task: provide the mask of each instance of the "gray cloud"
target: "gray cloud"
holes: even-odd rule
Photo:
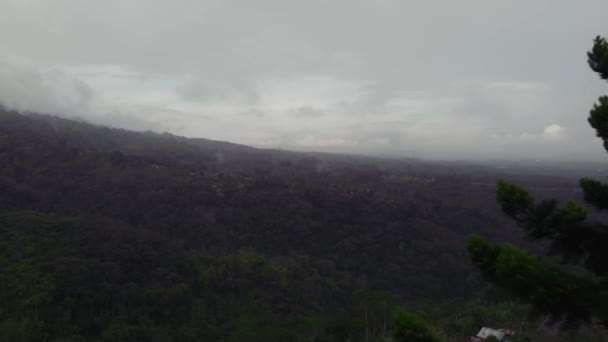
[[[79,80],[70,78],[64,73],[59,71],[51,71],[43,72],[25,67],[0,62],[0,102],[11,108],[23,111],[38,111],[56,114],[65,113],[73,113],[87,107],[93,96],[91,88],[85,83]]]
[[[297,117],[308,117],[306,118],[323,116],[326,114],[324,111],[317,108],[310,106],[307,105],[297,108],[292,111],[293,115]]]
[[[602,15],[608,11],[605,0],[561,1],[554,0],[491,2],[483,0],[447,1],[405,1],[323,0],[299,1],[267,0],[245,1],[146,0],[89,2],[74,0],[0,0],[0,40],[4,43],[0,59],[0,102],[18,110],[46,112],[134,129],[151,129],[270,147],[425,156],[436,158],[602,158],[603,149],[584,120],[593,102],[608,88],[587,69],[584,54],[596,34],[608,34],[608,25]]]

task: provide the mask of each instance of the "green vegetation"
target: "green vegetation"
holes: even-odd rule
[[[80,340],[121,341],[187,341],[212,340],[241,341],[299,340],[338,341],[363,336],[366,328],[364,313],[377,320],[383,317],[389,304],[387,297],[353,285],[349,278],[331,279],[320,275],[310,258],[305,256],[267,257],[247,249],[224,255],[214,256],[199,252],[186,252],[149,231],[135,230],[109,222],[103,225],[34,212],[7,212],[0,215],[0,341]],[[368,336],[380,335],[380,328],[373,331],[368,327]]]
[[[540,258],[509,244],[494,244],[476,235],[470,236],[467,247],[473,261],[479,266],[485,277],[531,303],[537,315],[550,315],[552,322],[563,322],[562,327],[576,327],[585,322],[595,322],[608,326],[608,241],[608,225],[587,218],[587,209],[570,200],[561,206],[557,200],[536,200],[523,188],[502,180],[498,184],[497,199],[505,213],[512,217],[526,233],[529,238],[546,244],[553,258]],[[580,183],[586,202],[598,210],[608,210],[608,185],[596,180],[582,178]],[[604,143],[604,147],[608,150],[608,96],[602,96],[591,111],[588,121]],[[596,37],[592,50],[588,54],[590,67],[603,79],[608,81],[608,41],[601,37]],[[553,262],[555,257],[559,257],[559,264]]]
[[[590,314],[586,308],[594,304],[600,298],[596,298],[594,291],[594,283],[589,279],[560,270],[557,266],[553,266],[510,244],[494,244],[474,234],[470,239],[467,247],[472,258],[479,266],[485,276],[491,281],[504,287],[533,304],[538,313],[551,313],[555,319],[564,319],[573,324],[590,319]]]
[[[509,239],[509,234],[495,229],[483,230],[494,214],[471,209],[488,200],[471,197],[466,207],[448,199],[453,193],[454,179],[465,185],[469,178],[419,163],[385,161],[381,166],[364,159],[254,150],[241,146],[149,133],[124,132],[40,115],[27,116],[0,110],[0,203],[1,254],[0,275],[12,279],[3,290],[0,309],[0,340],[17,341],[59,340],[182,341],[214,340],[237,341],[299,340],[328,341],[384,341],[392,335],[392,307],[423,298],[437,301],[474,296],[481,284],[461,246],[471,224],[494,237]],[[431,170],[438,178],[432,182],[420,181]],[[432,327],[438,336],[446,336],[444,326]],[[461,337],[473,333],[463,328],[453,335]]]
[[[79,341],[188,341],[211,340],[238,341],[346,341],[460,341],[463,337],[474,333],[482,326],[510,326],[520,320],[527,308],[499,294],[489,293],[482,299],[441,304],[436,301],[408,306],[409,312],[395,307],[390,293],[370,290],[346,273],[331,277],[322,274],[313,258],[300,255],[269,257],[247,248],[218,256],[184,249],[183,245],[165,240],[158,234],[108,220],[91,221],[33,212],[5,212],[0,215],[0,303],[0,341]]]
[[[182,138],[166,134],[129,132],[39,115],[23,115],[0,110],[0,157],[0,208],[7,210],[33,210],[95,221],[109,219],[122,225],[150,231],[190,251],[202,251],[214,255],[225,255],[243,248],[251,248],[266,256],[309,255],[328,278],[338,278],[345,272],[374,288],[392,292],[398,299],[467,297],[475,295],[482,280],[471,274],[474,269],[462,247],[468,233],[478,229],[487,236],[513,242],[514,226],[495,230],[495,208],[488,205],[491,195],[481,189],[463,201],[460,189],[470,189],[468,170],[458,171],[417,162],[260,150],[230,144]],[[492,173],[483,177],[495,179],[496,175]]]
[[[412,311],[427,322],[432,323],[434,332],[443,341],[462,341],[464,337],[475,335],[483,327],[507,328],[508,327],[520,329],[529,310],[529,306],[512,300],[509,296],[488,286],[476,299],[463,301],[418,303],[412,307]]]
[[[439,340],[433,333],[431,329],[427,326],[425,322],[416,316],[400,308],[396,308],[393,314],[393,322],[392,335],[395,342],[438,342]]]

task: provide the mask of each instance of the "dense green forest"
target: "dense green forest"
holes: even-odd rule
[[[281,256],[295,253],[316,257],[323,272],[329,274],[345,271],[358,276],[372,287],[391,291],[406,299],[463,297],[474,294],[481,282],[464,249],[468,233],[479,232],[504,241],[518,242],[517,227],[496,214],[499,206],[494,203],[492,189],[471,186],[472,177],[495,180],[492,168],[467,169],[461,166],[439,166],[412,161],[386,161],[345,156],[326,156],[262,150],[153,133],[139,133],[99,127],[52,117],[0,112],[0,205],[7,210],[30,210],[91,219],[109,218],[129,227],[149,230],[171,241],[179,241],[185,249],[204,250],[212,254],[227,254],[243,248],[252,248],[263,254]],[[565,179],[548,179],[549,183],[569,189]],[[463,189],[470,190],[467,200],[463,198]]]
[[[521,239],[517,226],[499,214],[492,181],[505,176],[530,184],[553,189],[551,195],[570,196],[576,181],[571,170],[519,167],[499,171],[493,166],[262,150],[234,144],[148,132],[131,132],[48,116],[0,110],[0,341],[381,341],[406,339],[420,333],[430,340],[460,341],[483,326],[515,326],[526,320],[529,307],[499,290],[481,292],[485,283],[465,250],[467,235],[477,233],[538,251],[543,249]],[[415,316],[396,307],[406,307]]]
[[[0,215],[2,286],[1,299],[3,304],[1,332],[2,340],[43,340],[49,337],[96,339],[115,341],[134,340],[170,340],[191,341],[224,339],[230,341],[253,340],[309,340],[317,336],[329,336],[326,340],[342,340],[353,334],[361,335],[361,320],[352,319],[351,314],[360,312],[366,296],[375,295],[362,288],[356,288],[348,275],[332,278],[321,275],[310,258],[298,255],[267,257],[250,250],[241,250],[221,256],[213,256],[200,252],[188,251],[150,231],[135,229],[110,221],[93,223],[34,212],[11,212]],[[387,319],[387,297],[378,297],[375,308],[384,303],[386,310],[375,309],[373,313],[376,320]]]
[[[201,252],[187,251],[156,234],[108,221],[90,222],[35,212],[8,212],[0,215],[0,236],[2,280],[0,338],[5,341],[78,340],[125,341],[189,341],[212,340],[239,341],[310,341],[383,340],[396,330],[398,336],[412,327],[398,328],[409,319],[399,320],[400,315],[412,315],[399,310],[396,315],[391,293],[371,290],[356,282],[347,274],[338,274],[331,278],[320,274],[313,260],[305,256],[268,257],[251,250],[240,250],[230,254],[213,256]],[[518,321],[526,308],[522,304],[495,301],[495,294],[475,301],[458,302],[440,307],[430,303],[411,307],[422,317],[441,322],[437,327],[426,327],[426,323],[418,323],[438,338],[458,340],[483,324],[512,324]]]

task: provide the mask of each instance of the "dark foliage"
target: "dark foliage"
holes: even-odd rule
[[[432,332],[425,322],[416,316],[404,310],[397,308],[393,314],[392,335],[394,342],[438,342],[439,340]]]
[[[598,36],[594,39],[594,44],[592,50],[588,52],[588,62],[591,69],[597,73],[603,80],[608,80],[608,41],[604,37]]]
[[[69,216],[96,216],[109,218],[133,227],[150,230],[170,240],[180,241],[186,249],[204,250],[214,254],[223,254],[250,247],[264,254],[280,256],[293,252],[317,258],[326,273],[345,271],[363,277],[370,286],[395,292],[399,296],[413,298],[465,296],[474,292],[478,282],[468,259],[461,248],[468,234],[479,230],[499,239],[512,241],[516,231],[508,222],[496,218],[496,206],[491,203],[491,189],[471,186],[471,178],[476,176],[490,179],[496,175],[492,169],[426,164],[414,161],[398,161],[259,150],[232,144],[176,137],[166,134],[126,132],[42,115],[24,115],[0,110],[0,208],[15,210],[35,210]]]
[[[470,255],[489,279],[509,289],[533,303],[539,312],[551,315],[556,320],[564,319],[566,326],[575,326],[581,322],[589,322],[595,319],[601,324],[608,325],[608,235],[608,225],[595,219],[588,219],[587,209],[570,200],[560,206],[558,199],[535,201],[532,195],[522,187],[500,180],[498,184],[497,199],[505,213],[512,217],[523,229],[530,239],[548,244],[550,253],[561,258],[561,264],[569,264],[571,268],[552,266],[511,245],[499,245],[493,244],[477,236],[470,236],[468,248]],[[582,178],[580,183],[586,203],[598,210],[606,210],[608,206],[608,185],[594,179]],[[608,151],[608,97],[603,96],[590,112],[589,122]],[[608,80],[608,43],[603,37],[596,37],[592,50],[588,54],[590,67],[604,80]]]
[[[462,247],[469,233],[479,231],[498,240],[516,242],[516,227],[498,217],[491,188],[474,184],[497,178],[496,171],[488,167],[291,152],[255,149],[233,144],[147,132],[131,132],[41,115],[24,115],[0,109],[0,212],[0,267],[1,285],[0,340],[77,339],[119,341],[137,340],[178,341],[200,340],[255,341],[286,340],[342,341],[386,337],[390,330],[390,303],[424,299],[467,298],[478,290],[481,280]],[[569,189],[570,179],[525,176],[529,180]]]
[[[0,215],[0,303],[0,339],[4,341],[36,341],[56,338],[117,341],[137,340],[142,341],[257,340],[301,340],[313,338],[330,338],[338,332],[346,337],[359,334],[362,327],[361,318],[348,316],[360,314],[359,300],[354,293],[364,293],[366,289],[353,287],[355,283],[344,274],[339,278],[328,278],[321,275],[310,258],[296,255],[270,258],[249,250],[241,250],[224,256],[213,256],[200,252],[187,252],[180,246],[169,242],[156,233],[102,220],[91,223],[33,212],[11,212]],[[345,327],[339,320],[349,322]]]
[[[554,320],[563,320],[573,327],[582,322],[589,321],[595,312],[588,309],[592,307],[599,307],[606,304],[606,298],[598,297],[601,288],[590,279],[565,272],[553,266],[548,265],[535,257],[510,244],[494,244],[476,235],[471,235],[467,247],[472,258],[478,265],[488,279],[510,290],[515,294],[533,304],[538,314],[550,313]]]

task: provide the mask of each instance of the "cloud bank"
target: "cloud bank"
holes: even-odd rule
[[[518,0],[501,3],[478,0],[452,1],[269,1],[172,1],[146,0],[90,2],[71,0],[7,0],[0,2],[0,41],[4,42],[0,58],[0,103],[13,109],[54,114],[132,129],[166,131],[187,136],[212,138],[265,147],[455,159],[597,159],[605,157],[601,145],[585,121],[593,102],[608,89],[586,66],[585,53],[596,34],[608,34],[608,25],[601,14],[608,12],[608,2],[597,0],[577,2],[540,0],[533,2]]]

